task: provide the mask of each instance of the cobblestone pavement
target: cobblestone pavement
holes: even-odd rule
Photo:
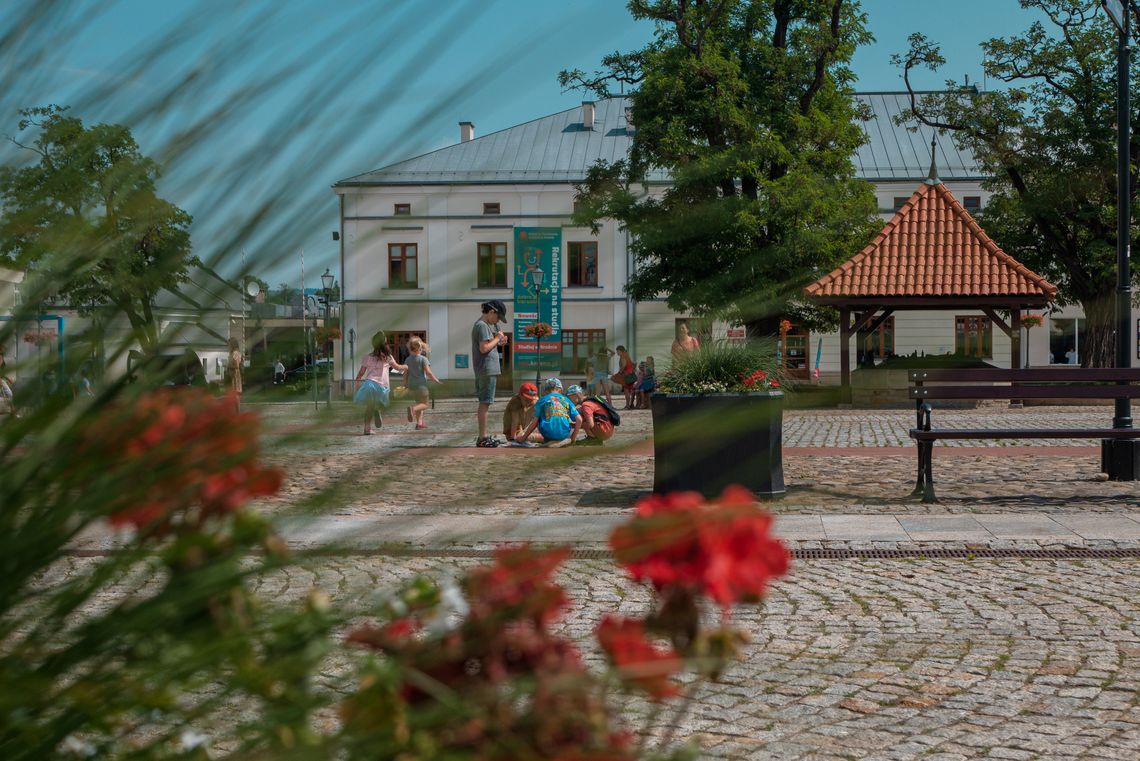
[[[762,610],[749,612],[737,622],[753,639],[720,684],[702,686],[691,715],[680,722],[678,735],[699,741],[708,756],[735,759],[895,759],[1136,759],[1140,753],[1140,613],[1136,596],[1137,561],[1099,562],[982,561],[848,562],[799,562],[789,580],[776,584]],[[645,591],[616,575],[610,565],[597,561],[570,561],[561,578],[576,600],[564,623],[566,632],[590,649],[592,629],[602,611],[644,612]],[[385,586],[414,571],[454,574],[463,560],[353,558],[314,569],[312,582],[327,588],[353,589],[352,580]],[[641,721],[643,706],[630,706],[631,722]],[[266,580],[266,591],[279,592],[281,580]],[[662,717],[655,729],[660,733],[670,720]]]
[[[764,607],[738,620],[753,638],[720,684],[702,686],[691,713],[677,723],[669,715],[655,720],[654,734],[675,723],[678,738],[699,741],[706,756],[731,759],[930,761],[973,759],[1138,759],[1140,748],[1140,559],[963,559],[803,560],[773,588]],[[547,536],[577,543],[597,541],[648,490],[652,480],[648,412],[626,414],[614,446],[557,450],[475,449],[471,404],[446,401],[428,416],[429,432],[416,434],[393,413],[379,436],[361,437],[355,411],[340,406],[314,423],[312,408],[267,407],[267,458],[289,472],[285,491],[261,507],[276,517],[315,516],[313,524],[293,523],[294,530],[316,542],[331,524],[367,547],[385,540],[361,533],[367,522],[378,522],[421,547],[425,557],[333,552],[256,581],[265,597],[287,603],[316,586],[351,608],[417,573],[450,576],[478,560],[449,557],[432,531],[451,523],[454,530],[444,543],[480,547],[515,538],[522,522],[562,527]],[[942,503],[926,506],[911,499],[913,451],[904,450],[911,413],[903,411],[788,412],[785,416],[787,498],[770,504],[795,546],[905,547],[908,541],[860,533],[858,521],[890,520],[917,531],[934,519],[983,523],[1051,521],[1066,526],[1089,516],[1109,520],[1101,535],[1086,532],[1077,545],[1127,547],[1111,529],[1138,525],[1137,486],[1098,480],[1098,451],[1084,442],[1049,442],[1031,449],[940,448],[935,465]],[[638,614],[647,606],[646,592],[603,560],[575,559],[566,563],[561,579],[574,599],[563,629],[596,659],[592,629],[604,611]],[[941,424],[971,426],[994,414],[1015,425],[1090,425],[1112,412],[1104,407],[940,412]],[[1058,538],[1029,531],[1025,540],[1004,540],[999,530],[982,543],[1028,547],[1057,544]],[[836,521],[833,541],[818,542],[796,528]],[[347,664],[332,659],[325,682],[335,686]],[[947,542],[928,532],[933,544],[980,547],[958,538]],[[625,709],[635,725],[646,707],[634,702]],[[90,559],[75,558],[76,572]]]
[[[626,414],[611,447],[558,450],[474,449],[471,406],[448,401],[428,417],[429,432],[411,432],[406,422],[388,423],[380,435],[364,437],[342,408],[314,434],[274,438],[269,457],[291,473],[285,493],[268,505],[277,508],[311,499],[321,501],[336,515],[347,517],[443,514],[537,516],[622,516],[637,497],[649,492],[654,462],[645,440],[650,434],[649,413],[640,410]],[[1135,484],[1101,481],[1098,449],[1087,441],[1013,442],[1005,448],[936,445],[935,477],[940,503],[925,505],[910,496],[914,483],[914,449],[906,446],[910,412],[891,411],[787,412],[784,425],[786,498],[770,505],[780,515],[899,515],[911,517],[969,514],[1134,514],[1140,494]],[[1112,408],[1007,408],[995,412],[1006,417],[1001,423],[1029,428],[1096,425]],[[942,413],[948,426],[967,427],[982,425],[986,410],[955,410]],[[267,416],[271,425],[296,427],[297,418],[273,407]],[[323,492],[332,481],[341,487],[333,495]]]
[[[773,761],[1037,759],[1132,760],[1140,756],[1140,603],[1136,592],[1140,561],[940,560],[797,561],[790,576],[774,584],[762,609],[742,610],[735,623],[752,637],[718,684],[702,684],[686,717],[662,716],[651,722],[647,706],[637,700],[623,707],[624,720],[659,737],[674,724],[677,739],[699,742],[705,757]],[[377,594],[417,574],[454,578],[477,559],[337,556],[310,558],[298,566],[253,580],[262,598],[289,605],[317,587],[349,610],[363,609]],[[558,577],[574,599],[558,627],[581,646],[590,664],[600,665],[592,630],[603,612],[643,615],[649,603],[645,587],[631,583],[604,560],[570,560]],[[333,690],[347,688],[353,652],[335,651],[322,670],[321,683]],[[72,558],[72,573],[84,573],[92,558]]]

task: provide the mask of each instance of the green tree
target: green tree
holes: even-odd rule
[[[1004,250],[1059,286],[1059,302],[1081,304],[1087,318],[1087,339],[1082,339],[1082,365],[1113,366],[1116,235],[1115,30],[1093,0],[1021,0],[1021,6],[1041,16],[1022,35],[983,42],[986,75],[1007,84],[1007,88],[984,92],[954,88],[952,92],[915,95],[909,76],[916,67],[938,68],[944,61],[938,46],[922,35],[911,35],[908,53],[895,56],[911,94],[912,109],[903,122],[948,130],[957,144],[972,151],[989,180],[984,185],[994,193],[979,221]],[[1140,158],[1140,144],[1133,140],[1131,150],[1133,172]],[[1133,76],[1133,105],[1137,104],[1136,80]]]
[[[269,292],[268,301],[271,303],[281,304],[286,306],[291,305],[293,300],[299,292],[299,290],[282,281],[278,286],[278,290]]]
[[[629,233],[638,268],[626,288],[634,299],[665,296],[671,308],[743,322],[751,335],[775,333],[777,318],[789,314],[816,328],[828,323],[828,314],[815,311],[796,299],[803,287],[866,245],[878,223],[871,185],[856,179],[851,158],[865,137],[857,122],[862,114],[852,95],[849,61],[857,46],[869,40],[857,1],[844,0],[630,0],[629,9],[634,18],[656,22],[655,41],[639,51],[607,55],[601,71],[588,75],[578,70],[561,72],[560,83],[608,97],[614,84],[636,86],[629,96],[634,129],[629,159],[593,167],[578,193],[578,221],[596,226],[604,218],[614,218]],[[663,169],[669,183],[650,181]]]
[[[152,311],[156,294],[187,281],[189,266],[200,263],[191,255],[190,215],[156,195],[159,166],[141,153],[128,127],[106,123],[85,127],[80,119],[67,115],[66,108],[52,106],[22,110],[19,131],[35,133],[30,141],[11,140],[39,158],[35,163],[19,168],[0,168],[0,200],[4,204],[0,222],[0,258],[17,267],[36,266],[31,297],[39,301],[51,292],[86,315],[107,305],[126,318],[144,351],[154,350],[159,342],[159,326]]]

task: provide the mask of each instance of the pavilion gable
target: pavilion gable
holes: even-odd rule
[[[995,298],[1044,305],[1056,297],[1057,287],[1000,249],[942,183],[928,181],[916,190],[904,205],[865,248],[839,267],[805,288],[807,297],[826,303],[838,303],[855,299],[908,299],[930,297],[940,300],[957,297],[984,299],[991,303]]]

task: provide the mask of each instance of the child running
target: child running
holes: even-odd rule
[[[366,405],[366,418],[362,435],[372,435],[373,421],[377,429],[382,426],[382,418],[379,407],[388,407],[390,393],[389,382],[390,369],[397,369],[407,372],[407,366],[397,363],[387,344],[386,335],[383,331],[378,331],[372,338],[373,351],[363,358],[356,380],[362,382],[354,397],[354,402]]]
[[[426,355],[430,350],[428,344],[417,336],[413,336],[408,342],[409,355],[406,360],[406,384],[414,403],[407,408],[408,423],[414,423],[417,430],[427,429],[427,425],[423,421],[423,415],[430,403],[429,380],[440,384],[442,383],[433,373]]]
[[[583,388],[572,384],[567,390],[567,396],[579,410],[582,418],[582,429],[585,435],[582,444],[600,445],[614,435],[614,425],[610,416],[604,405],[597,401],[585,398]]]
[[[545,395],[535,404],[535,414],[527,429],[514,438],[518,442],[524,442],[536,428],[542,436],[546,446],[555,447],[563,447],[569,445],[577,435],[581,424],[581,417],[574,405],[562,392],[562,382],[557,378],[550,378],[544,382]]]

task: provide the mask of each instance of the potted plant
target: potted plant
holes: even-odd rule
[[[651,396],[655,459],[654,492],[693,490],[711,498],[733,483],[741,484],[761,497],[778,497],[785,493],[782,465],[782,423],[783,395],[774,348],[767,342],[751,341],[744,344],[714,343],[676,359],[670,369],[659,376],[658,390]]]

